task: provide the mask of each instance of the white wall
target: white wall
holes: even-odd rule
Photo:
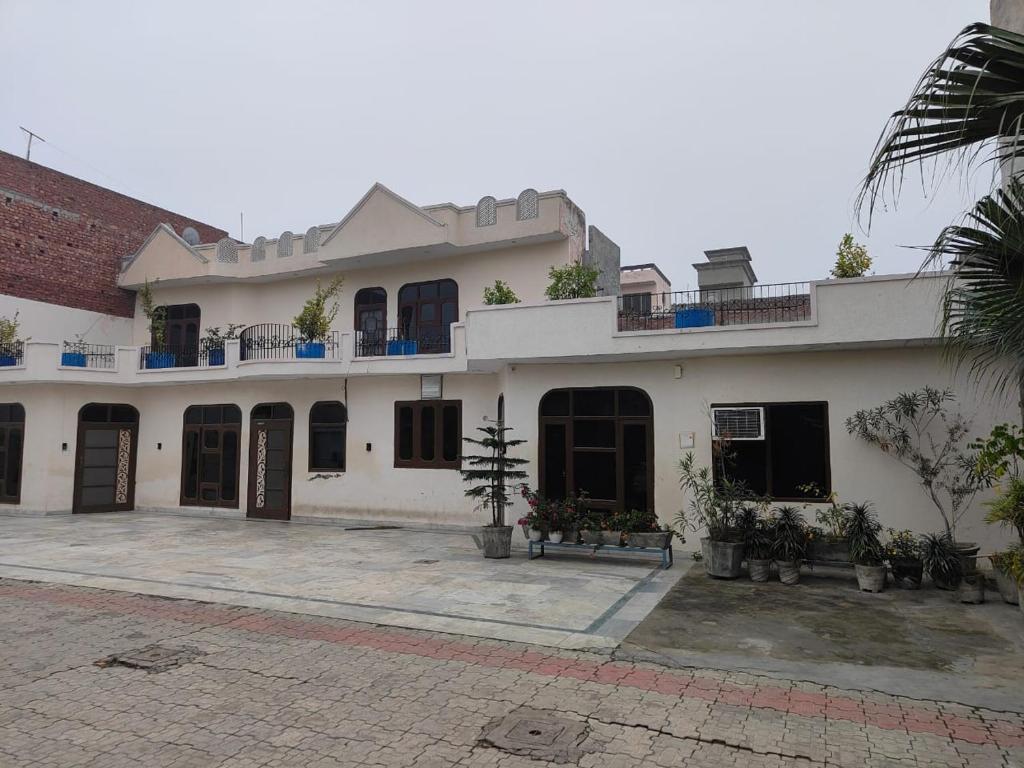
[[[0,295],[0,316],[11,317],[17,312],[20,325],[20,334],[23,339],[30,338],[35,341],[58,342],[76,340],[76,335],[82,335],[84,341],[100,344],[127,344],[131,342],[133,320],[104,314],[5,295]]]

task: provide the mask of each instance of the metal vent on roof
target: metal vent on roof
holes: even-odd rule
[[[712,408],[713,434],[714,439],[743,440],[764,440],[764,407],[743,407],[741,408]]]

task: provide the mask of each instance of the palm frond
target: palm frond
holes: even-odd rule
[[[949,162],[946,168],[960,166],[966,173],[979,158],[1008,164],[1011,176],[1024,171],[1024,36],[978,22],[963,29],[921,76],[905,106],[891,116],[876,145],[856,205],[859,212],[867,205],[869,222],[875,206],[890,194],[894,203],[899,196],[906,167],[947,155]],[[932,180],[937,182],[945,172],[937,168]]]

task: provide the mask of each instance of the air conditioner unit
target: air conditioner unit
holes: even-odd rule
[[[741,407],[739,408],[712,408],[713,438],[717,440],[725,439],[732,440],[764,440],[764,407]]]

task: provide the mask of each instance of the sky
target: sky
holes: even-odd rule
[[[973,201],[977,191],[949,182],[932,198],[910,182],[897,210],[879,212],[867,234],[853,216],[857,187],[887,116],[904,103],[921,72],[963,26],[988,19],[988,0],[645,0],[367,1],[220,2],[184,0],[145,2],[0,0],[0,149],[23,155],[26,126],[47,140],[33,145],[32,160],[226,229],[247,240],[339,221],[376,180],[419,205],[447,202],[470,206],[483,196],[514,197],[522,188],[564,189],[593,223],[622,247],[622,264],[656,262],[679,290],[696,286],[692,265],[707,249],[747,245],[761,283],[826,278],[842,233],[850,231],[870,249],[877,273],[914,271],[922,261],[919,250]]]

